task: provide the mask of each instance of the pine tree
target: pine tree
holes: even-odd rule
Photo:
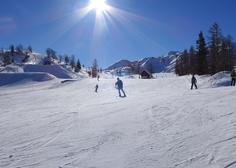
[[[23,53],[23,51],[24,49],[22,44],[18,44],[20,45],[16,46],[16,51],[19,53]]]
[[[8,65],[12,63],[12,59],[9,53],[3,53],[3,60],[4,66]]]
[[[184,50],[183,54],[182,58],[183,56],[182,61],[183,59],[183,70],[182,75],[190,74],[189,73],[190,65],[189,67],[190,63],[189,65],[189,54],[187,50]]]
[[[189,70],[191,74],[197,74],[197,65],[196,52],[194,47],[192,45],[189,50],[189,60],[190,64],[189,62],[190,66],[190,69]]]
[[[205,39],[202,31],[201,33],[200,31],[199,36],[199,37],[197,41],[197,63],[196,61],[197,65],[197,74],[202,75],[207,74],[208,72],[207,55],[207,49]]]
[[[97,59],[94,59],[92,69],[92,77],[97,77],[98,71],[98,64]]]
[[[9,64],[14,63],[14,59],[13,59],[15,51],[15,49],[14,45],[10,45],[10,55],[5,55],[5,58],[4,58],[6,62],[4,63]]]
[[[81,70],[81,64],[79,58],[78,59],[76,65],[75,71],[78,72]]]
[[[53,59],[58,59],[56,55],[56,51],[52,50],[54,49],[48,48],[46,49],[47,57]]]
[[[98,69],[98,64],[97,59],[94,59],[93,64],[93,66],[92,66],[94,69]]]
[[[68,65],[70,61],[69,56],[67,55],[65,55],[65,64]]]
[[[70,65],[72,69],[74,69],[76,65],[75,62],[75,57],[76,56],[72,55],[70,61]]]
[[[227,59],[228,57],[227,62],[227,70],[231,71],[232,70],[233,70],[235,64],[236,48],[235,42],[234,42],[232,37],[229,35],[226,37],[227,53]]]
[[[62,55],[58,55],[59,60],[59,64],[60,62],[61,64],[63,57]]]
[[[14,52],[15,52],[15,48],[14,45],[10,45],[9,49],[10,49],[11,56],[13,56]]]
[[[28,46],[28,50],[31,54],[33,51],[33,50],[31,46]]]
[[[234,46],[233,41],[231,36],[227,36],[227,37],[222,38],[220,49],[220,53],[219,54],[221,58],[221,62],[222,61],[219,68],[221,68],[218,70],[223,71],[231,71],[233,68],[234,63],[233,65]]]
[[[210,59],[210,70],[211,74],[214,74],[220,71],[220,67],[219,69],[221,63],[221,59],[219,54],[220,50],[221,41],[222,35],[221,30],[218,24],[216,23],[214,23],[210,28],[209,32],[210,34],[210,42],[209,46],[210,54],[209,53]]]

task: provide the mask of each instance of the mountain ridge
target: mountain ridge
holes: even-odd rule
[[[123,59],[113,64],[107,68],[106,69],[106,70],[113,71],[121,71],[128,68],[135,69],[137,74],[138,72],[137,68],[138,69],[141,67],[147,69],[153,73],[168,72],[173,72],[174,70],[175,65],[177,57],[181,54],[181,52],[175,51],[170,51],[167,55],[163,56],[151,57],[147,57],[143,58],[140,60],[132,61],[125,59]]]

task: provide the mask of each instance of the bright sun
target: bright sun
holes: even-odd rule
[[[106,11],[108,7],[107,3],[106,5],[106,0],[90,0],[90,5],[89,6],[90,10],[96,10],[96,13],[99,14],[100,14]]]

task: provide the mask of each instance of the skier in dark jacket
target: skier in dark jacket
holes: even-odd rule
[[[197,88],[198,90],[197,84],[197,80],[194,75],[192,75],[191,84],[192,82],[191,89],[192,91],[193,87],[194,85],[196,90]]]
[[[99,87],[97,83],[95,87],[95,91],[97,94],[98,90],[98,86]]]
[[[123,84],[122,79],[121,81],[118,77],[117,79],[117,83],[116,81],[115,85],[118,90],[120,98],[121,96],[121,90],[123,94],[123,97],[126,97],[126,95],[123,89]]]
[[[236,80],[236,73],[234,69],[231,73],[231,86],[235,86]]]

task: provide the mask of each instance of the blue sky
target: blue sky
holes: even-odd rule
[[[96,19],[96,11],[90,11],[86,16],[82,17],[80,9],[88,5],[90,0],[1,0],[0,13],[0,47],[8,48],[11,43],[16,45],[20,43],[26,46],[31,45],[33,49],[39,52],[45,53],[45,49],[49,47],[61,54],[73,54],[81,59],[82,64],[91,65],[94,58],[97,58],[100,65],[105,67],[121,59],[127,59],[134,60],[149,56],[160,56],[165,54],[172,50],[182,50],[195,43],[198,34],[201,29],[207,38],[209,26],[215,22],[219,23],[225,35],[230,34],[236,38],[236,13],[235,9],[236,5],[236,0],[107,0],[107,4],[111,6],[114,10],[107,11],[107,14]]]

